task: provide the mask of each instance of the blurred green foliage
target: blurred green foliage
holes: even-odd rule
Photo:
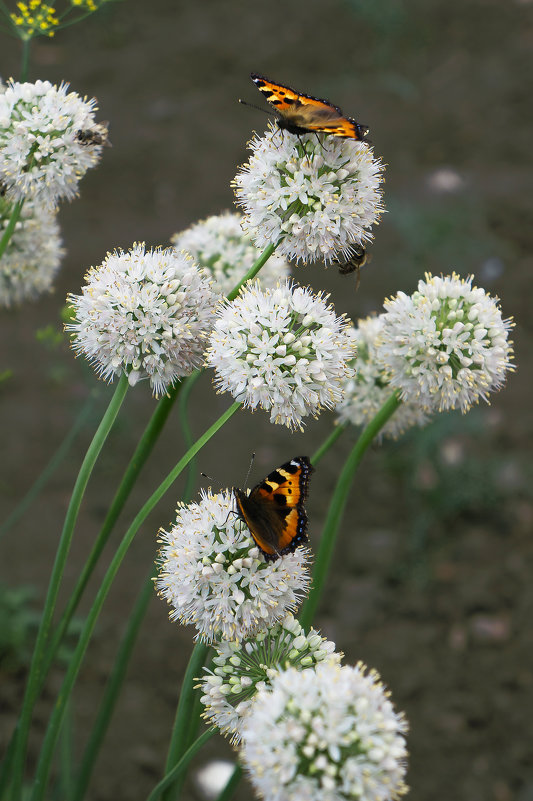
[[[10,588],[0,582],[0,671],[7,673],[14,673],[29,666],[31,658],[34,642],[40,622],[40,613],[35,610],[33,603],[36,594],[34,588],[27,586],[22,586],[15,588]],[[67,636],[57,654],[57,660],[65,665],[70,659],[77,636],[81,630],[82,622],[81,618],[74,618],[70,624]]]

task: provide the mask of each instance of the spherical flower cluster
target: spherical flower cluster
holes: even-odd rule
[[[326,663],[300,672],[293,667],[274,676],[270,686],[259,691],[244,724],[241,758],[254,787],[265,801],[343,801],[350,798],[359,801],[393,801],[408,791],[404,783],[407,751],[404,735],[407,725],[403,715],[396,712],[375,672],[366,673],[366,668],[361,663],[354,667]]]
[[[58,87],[47,81],[32,83],[10,82],[4,92],[0,93],[0,180],[9,198],[17,201],[30,198],[53,207],[60,198],[72,199],[76,194],[79,181],[88,169],[96,164],[103,148],[98,136],[94,142],[88,134],[95,127],[94,114],[97,101],[84,99],[74,92],[68,92],[65,83]]]
[[[248,163],[241,168],[234,181],[238,203],[245,211],[245,225],[257,247],[262,249],[281,240],[276,252],[283,257],[302,263],[320,259],[328,263],[339,258],[346,262],[366,242],[372,240],[371,227],[378,222],[383,209],[381,187],[383,167],[366,142],[307,134],[297,137],[272,125],[263,137],[255,137],[250,144],[252,155]]]
[[[383,329],[385,314],[377,316],[371,316],[358,322],[354,335],[357,345],[357,361],[355,367],[355,375],[347,381],[345,397],[337,409],[339,423],[349,423],[356,426],[365,426],[376,414],[394,391],[388,382],[384,371],[377,358],[377,343]],[[412,426],[424,426],[430,419],[418,403],[407,401],[400,405],[381,430],[379,435],[396,438]]]
[[[492,298],[482,288],[472,287],[472,276],[464,280],[454,273],[450,276],[439,277],[426,274],[426,280],[419,282],[417,290],[410,297],[402,292],[385,302],[386,312],[377,350],[377,354],[392,387],[400,389],[402,400],[415,403],[428,412],[459,408],[464,412],[481,398],[488,401],[488,393],[502,387],[507,371],[512,370],[512,345],[508,334],[513,322],[502,318],[498,298]]]
[[[244,721],[249,712],[257,691],[269,686],[272,678],[279,670],[295,667],[301,670],[324,662],[339,663],[343,655],[335,651],[335,644],[325,639],[312,628],[307,635],[293,615],[288,614],[285,619],[266,632],[261,632],[245,642],[223,641],[217,644],[213,671],[207,669],[199,686],[204,694],[201,699],[205,707],[204,717],[210,724],[214,724],[225,734],[229,734],[233,743],[239,742]]]
[[[241,226],[242,215],[234,213],[227,213],[210,217],[173,236],[171,240],[177,250],[186,250],[200,266],[210,270],[213,275],[216,289],[225,295],[229,294],[251,268],[261,253],[253,244],[249,235],[245,234]],[[274,287],[279,279],[287,278],[289,271],[289,264],[283,259],[274,253],[263,266],[258,277],[263,287]]]
[[[88,271],[81,295],[69,295],[68,300],[75,312],[75,322],[66,327],[72,333],[73,349],[94,363],[99,374],[106,379],[125,372],[131,385],[147,377],[156,396],[166,392],[176,380],[189,374],[201,364],[207,337],[211,328],[217,299],[204,272],[197,269],[191,259],[171,248],[146,251],[144,244],[136,244],[130,251],[109,253],[101,265]]]
[[[60,232],[55,213],[28,201],[22,208],[19,219],[5,249],[0,259],[0,306],[8,306],[34,298],[43,293],[50,291],[64,252]],[[5,231],[13,210],[13,204],[0,196],[0,240]]]
[[[215,368],[218,391],[229,391],[236,400],[253,409],[259,407],[271,412],[271,421],[295,428],[302,428],[302,418],[310,414],[317,416],[322,407],[333,408],[342,400],[346,380],[354,371],[348,364],[356,357],[356,347],[348,318],[336,316],[333,307],[327,305],[323,295],[315,295],[309,290],[286,281],[274,289],[262,291],[257,283],[247,286],[235,300],[220,309],[211,338],[207,364]]]
[[[300,599],[306,593],[310,580],[307,568],[308,550],[300,547],[294,553],[285,555],[275,561],[266,562],[252,539],[249,531],[235,514],[233,493],[225,492],[213,496],[210,492],[202,494],[200,502],[178,507],[176,523],[169,532],[162,532],[159,575],[157,581],[158,592],[172,607],[171,618],[195,625],[199,636],[208,642],[216,639],[241,640],[261,630],[268,629],[297,606]]]

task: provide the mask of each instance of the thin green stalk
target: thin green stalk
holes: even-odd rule
[[[22,57],[21,68],[20,81],[21,83],[26,82],[28,78],[29,68],[29,59],[30,53],[31,39],[25,39],[22,43]]]
[[[60,755],[59,790],[59,798],[72,799],[72,777],[73,755],[72,750],[73,736],[72,713],[70,702],[69,702],[64,724],[61,731]]]
[[[141,624],[149,604],[154,594],[153,579],[155,572],[155,568],[146,579],[128,622],[124,635],[101,701],[98,714],[88,742],[84,752],[73,792],[64,796],[72,801],[80,801],[84,798],[97,757],[115,708]]]
[[[375,416],[363,430],[348,457],[339,476],[329,507],[313,572],[312,587],[308,597],[303,606],[299,619],[304,629],[308,629],[313,620],[329,569],[336,542],[336,538],[352,483],[355,472],[365,452],[376,436],[401,403],[396,392],[384,404]]]
[[[55,746],[65,710],[65,706],[73,687],[94,628],[100,612],[117,572],[138,530],[149,514],[190,461],[240,407],[240,403],[234,402],[230,408],[206,431],[186,453],[140,510],[125,534],[112,559],[86,620],[77,645],[66,674],[47,728],[42,747],[32,794],[31,801],[42,801],[45,791]]]
[[[233,772],[225,786],[217,797],[216,801],[228,801],[232,796],[234,791],[241,779],[243,775],[243,769],[238,763],[235,767]]]
[[[141,470],[149,456],[168,417],[176,397],[182,387],[186,387],[190,381],[194,384],[196,374],[192,374],[185,382],[177,384],[169,390],[168,394],[160,400],[136,448],[109,509],[101,529],[65,609],[51,637],[46,653],[41,674],[41,687],[44,681],[66,631],[97,563],[101,553],[135,483]],[[3,793],[8,776],[7,760],[4,760],[0,777],[0,799]],[[15,731],[10,741],[14,744]]]
[[[336,425],[328,437],[311,458],[311,463],[315,467],[322,458],[347,428],[347,423]]]
[[[74,801],[81,801],[85,795],[99,751],[102,745],[124,681],[128,665],[145,615],[154,592],[153,581],[156,571],[155,565],[142,589],[132,612],[101,702],[98,714],[82,759],[74,792],[67,796]],[[191,447],[193,443],[187,415],[187,403],[193,386],[202,373],[196,370],[181,386],[181,391],[177,388],[173,393],[173,400],[179,392],[179,409],[181,426],[187,448]],[[188,502],[191,496],[194,482],[194,469],[195,459],[188,464],[186,488],[182,496],[183,502]],[[153,418],[138,447],[137,452],[149,429],[156,439],[164,421],[161,417],[163,413],[167,416],[171,404],[167,404],[157,419],[158,426],[156,432]],[[143,449],[143,463],[149,453]],[[193,736],[186,745],[190,745],[197,735]]]
[[[184,385],[178,401],[178,414],[186,448],[192,447],[193,442],[193,437],[187,414],[190,393],[194,385],[202,373],[199,371],[193,373]],[[183,498],[187,501],[191,498],[196,479],[196,461],[194,458],[189,465],[183,494]]]
[[[251,279],[253,279],[273,253],[278,245],[279,243],[268,245],[267,247],[248,272],[236,286],[227,296],[227,300],[233,300],[237,297],[242,286]]]
[[[12,801],[19,801],[21,794],[27,744],[33,709],[40,688],[44,657],[59,589],[77,518],[86,487],[95,463],[121,407],[128,388],[127,376],[123,375],[119,381],[112,398],[85,456],[72,493],[54,563],[31,664],[30,671],[17,731],[15,736],[17,740],[13,765],[13,778]]]
[[[17,506],[7,518],[0,527],[0,536],[6,533],[24,514],[38,496],[59,465],[65,457],[79,432],[85,423],[93,409],[95,403],[96,393],[91,392],[75,420],[71,428],[43,470]]]
[[[217,731],[215,727],[211,727],[198,738],[188,749],[180,760],[170,772],[156,786],[147,799],[147,801],[156,801],[164,790],[177,779],[179,775],[183,772],[195,755],[203,746]]]
[[[168,417],[176,397],[180,390],[197,379],[194,373],[182,384],[175,385],[166,396],[160,400],[140,440],[130,461],[88,558],[83,567],[82,571],[65,609],[53,634],[51,642],[46,654],[45,673],[47,672],[52,662],[94,569],[140,472],[148,458]]]
[[[21,200],[14,204],[9,221],[3,234],[0,240],[0,258],[2,257],[7,247],[9,241],[15,229],[16,224],[19,219],[24,202],[24,200]]]
[[[194,683],[201,673],[201,668],[205,663],[210,647],[199,640],[195,645],[189,661],[182,685],[166,762],[165,771],[166,775],[178,762],[187,748],[192,712],[195,700]],[[170,785],[164,795],[165,801],[169,801],[176,795]]]

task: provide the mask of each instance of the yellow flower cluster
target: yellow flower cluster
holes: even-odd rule
[[[55,15],[55,9],[40,0],[29,0],[29,2],[18,2],[17,7],[20,13],[14,13],[10,15],[13,23],[20,29],[19,33],[22,38],[27,40],[38,34],[54,37],[54,30],[59,24],[59,20]]]
[[[94,0],[71,0],[71,4],[74,6],[87,8],[91,12],[97,10],[98,6],[97,2]]]

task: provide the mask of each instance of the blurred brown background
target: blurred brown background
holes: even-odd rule
[[[411,798],[438,801],[532,801],[533,765],[531,760],[533,563],[529,396],[531,337],[531,56],[533,37],[531,0],[445,2],[441,0],[344,0],[254,3],[239,0],[192,2],[126,0],[111,4],[80,25],[34,44],[30,79],[67,80],[75,91],[99,98],[100,120],[109,120],[112,149],[105,149],[102,163],[81,181],[81,197],[60,212],[67,255],[53,295],[1,314],[0,369],[11,368],[14,376],[0,386],[2,408],[1,519],[11,512],[66,435],[96,379],[62,342],[54,344],[67,291],[79,292],[86,268],[102,261],[106,251],[144,239],[149,245],[168,244],[170,236],[198,219],[233,206],[230,184],[253,129],[264,130],[263,114],[237,104],[238,98],[262,102],[248,75],[255,70],[308,93],[329,98],[369,127],[376,152],[387,163],[384,216],[357,294],[354,280],[318,266],[297,270],[297,280],[331,292],[338,312],[364,317],[399,289],[412,292],[424,271],[474,273],[476,282],[501,298],[505,316],[514,315],[517,371],[490,407],[442,416],[425,430],[369,452],[354,485],[335,566],[317,623],[353,663],[360,658],[378,670],[411,723]],[[143,800],[161,775],[181,677],[191,648],[192,631],[168,621],[166,605],[154,597],[92,785],[90,801]],[[100,383],[102,399],[40,497],[1,541],[2,579],[7,587],[35,587],[34,610],[43,596],[72,483],[110,391]],[[175,486],[140,531],[107,602],[78,685],[73,723],[76,749],[82,748],[116,650],[118,637],[156,553],[156,529],[169,524],[181,487]],[[198,467],[229,486],[243,482],[252,448],[258,452],[253,479],[295,454],[312,453],[328,434],[334,417],[326,412],[301,435],[270,426],[266,414],[242,412],[201,452]],[[126,463],[155,405],[144,383],[131,392],[90,483],[68,565],[67,582],[73,582],[96,534]],[[175,413],[115,530],[115,543],[135,513],[182,453],[183,443]],[[308,508],[312,540],[316,543],[334,483],[353,434],[341,439],[313,477]],[[25,680],[24,659],[0,662],[1,700],[6,709],[3,743],[10,731]],[[190,420],[198,435],[229,405],[229,398],[215,395],[205,375],[195,388]],[[20,59],[19,43],[3,37],[0,49],[0,76],[18,78]],[[35,727],[35,745],[60,678],[60,670],[52,678]],[[231,758],[231,748],[215,737],[195,766],[216,755]],[[109,546],[96,573],[101,579],[113,549]],[[191,782],[186,798],[201,798]],[[250,798],[250,788],[243,783],[239,798]]]

